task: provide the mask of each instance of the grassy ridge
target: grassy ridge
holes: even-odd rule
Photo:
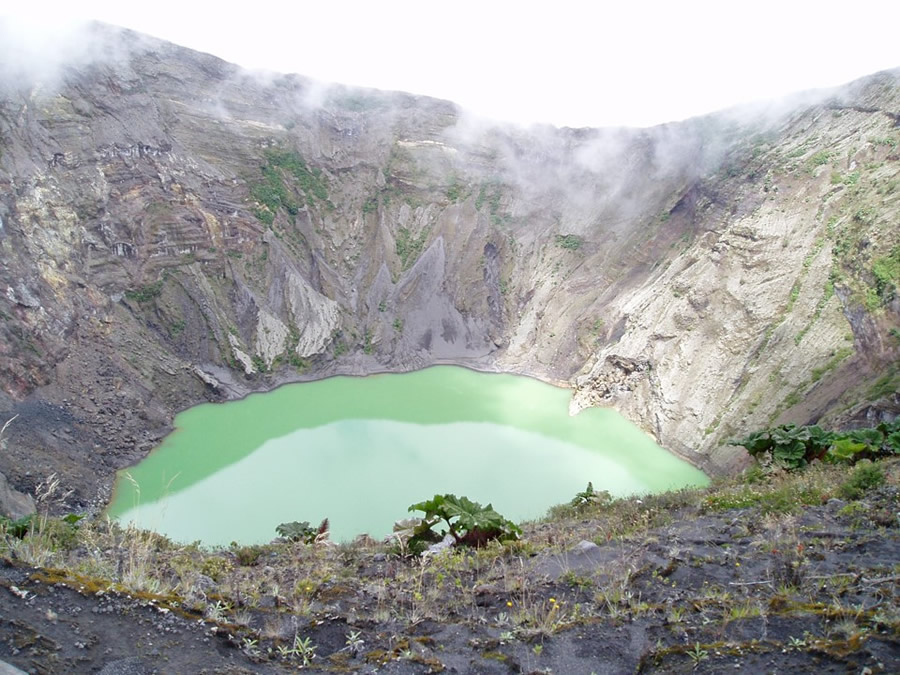
[[[408,556],[401,543],[378,543],[364,537],[352,544],[335,545],[320,537],[307,543],[278,540],[264,546],[234,546],[218,550],[176,544],[161,536],[97,519],[72,523],[46,515],[37,516],[24,535],[0,523],[0,556],[13,563],[37,566],[45,580],[93,592],[113,590],[152,599],[159,606],[226,628],[248,659],[286,663],[349,667],[415,660],[437,672],[452,652],[465,651],[470,658],[567,669],[558,656],[572,640],[613,638],[620,625],[637,625],[657,636],[627,667],[666,670],[721,667],[729,659],[750,663],[756,653],[799,668],[805,658],[861,658],[867,644],[895,640],[900,632],[900,610],[886,583],[900,572],[897,518],[900,461],[893,459],[851,467],[818,464],[796,473],[768,473],[758,467],[707,488],[614,500],[590,490],[553,509],[544,520],[523,525],[521,539],[421,557]],[[427,620],[450,629],[444,645],[413,641],[414,627]],[[342,633],[338,646],[325,639],[318,626],[339,617]],[[760,620],[769,625],[766,641],[747,638]],[[454,642],[453,631],[464,629],[478,637]]]

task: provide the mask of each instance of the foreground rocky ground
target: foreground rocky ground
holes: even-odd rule
[[[29,673],[174,673],[309,672],[464,673],[550,672],[559,673],[681,672],[896,672],[900,666],[900,535],[900,461],[882,462],[884,480],[866,480],[858,470],[819,466],[797,475],[771,477],[755,470],[713,488],[607,502],[601,498],[581,508],[560,506],[544,521],[527,525],[520,542],[416,558],[374,541],[347,545],[286,543],[212,551],[176,545],[155,535],[100,522],[72,525],[48,517],[30,537],[0,537],[0,660]]]

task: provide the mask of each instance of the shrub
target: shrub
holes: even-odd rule
[[[5,536],[22,540],[29,536],[42,536],[53,550],[69,550],[76,545],[77,539],[78,523],[84,516],[72,514],[59,518],[34,513],[16,520],[12,520],[0,514],[0,537]]]
[[[555,242],[558,247],[569,250],[579,250],[583,244],[583,239],[576,235],[568,234],[566,235],[556,235]]]
[[[235,549],[234,552],[239,566],[255,566],[264,551],[260,546],[252,545],[250,546],[241,546]]]
[[[265,163],[260,166],[262,181],[250,185],[250,195],[257,205],[254,211],[255,216],[264,223],[271,225],[279,208],[283,208],[293,217],[300,211],[300,207],[283,180],[293,176],[294,183],[302,192],[307,203],[311,205],[317,200],[327,205],[328,198],[327,185],[321,170],[314,168],[310,169],[300,155],[294,151],[272,149],[265,152]]]
[[[809,160],[810,166],[814,168],[826,164],[831,161],[832,156],[830,152],[826,151],[821,151],[814,154]]]
[[[893,300],[897,292],[897,284],[900,283],[900,246],[894,247],[889,255],[877,258],[873,263],[872,272],[875,278],[875,291],[883,303],[886,304]]]
[[[570,501],[570,506],[578,511],[582,511],[587,508],[594,505],[607,505],[612,501],[612,497],[608,491],[596,491],[593,487],[592,482],[588,482],[586,489],[584,491],[576,493],[575,497]]]
[[[312,527],[308,521],[294,521],[280,524],[275,528],[278,535],[292,541],[296,542],[313,543],[318,537],[327,535],[329,528],[329,522],[327,518],[322,521],[318,528]]]
[[[742,482],[747,485],[753,485],[765,482],[767,475],[764,469],[759,464],[755,464],[747,468],[741,475]]]
[[[883,468],[879,464],[869,463],[865,463],[857,466],[849,478],[840,486],[839,491],[842,497],[853,500],[861,498],[868,490],[881,485],[885,483],[885,476]]]
[[[464,196],[464,187],[458,177],[454,176],[451,181],[446,191],[447,198],[452,202],[457,202]]]
[[[217,583],[221,582],[226,576],[231,573],[233,569],[233,565],[230,560],[219,556],[212,556],[203,560],[200,569],[200,573],[208,577]]]
[[[163,279],[159,281],[133,289],[125,291],[125,297],[130,300],[135,301],[141,304],[147,303],[156,298],[161,294],[163,285]]]
[[[402,263],[402,269],[405,270],[412,266],[424,249],[424,245],[430,233],[430,228],[427,227],[420,232],[418,236],[414,236],[408,228],[404,227],[400,227],[395,240],[395,250]]]

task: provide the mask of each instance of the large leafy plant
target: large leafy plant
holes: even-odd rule
[[[833,443],[834,435],[816,426],[799,427],[789,424],[755,432],[740,440],[731,441],[731,444],[744,446],[752,456],[763,459],[770,458],[777,464],[790,468],[801,468],[813,460],[822,458]]]
[[[783,425],[753,433],[742,439],[730,441],[730,444],[744,446],[752,456],[763,461],[770,461],[789,470],[798,469],[817,459],[835,463],[854,463],[862,458],[872,459],[877,457],[900,453],[900,417],[891,422],[880,424],[876,427],[840,432],[829,432],[815,425],[798,427],[792,424]]]
[[[308,544],[314,543],[317,539],[321,539],[327,537],[329,529],[329,522],[327,518],[322,521],[318,528],[312,527],[308,521],[295,521],[282,523],[275,528],[278,535],[293,542],[302,542]]]
[[[432,499],[411,505],[409,511],[423,511],[425,515],[414,526],[408,545],[411,550],[419,550],[429,543],[440,542],[448,533],[453,537],[454,545],[481,546],[492,540],[506,540],[519,538],[521,530],[518,526],[495,511],[491,504],[484,506],[465,497],[457,497],[451,494],[435,495]],[[439,532],[433,529],[442,524],[446,525],[446,529]]]

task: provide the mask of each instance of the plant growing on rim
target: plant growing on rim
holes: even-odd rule
[[[494,510],[491,504],[484,506],[465,497],[457,497],[453,494],[435,495],[432,499],[411,505],[409,511],[422,511],[426,514],[415,527],[409,542],[410,548],[414,550],[428,543],[439,541],[448,533],[454,538],[454,545],[481,546],[492,540],[503,540],[517,539],[521,533],[521,529],[513,522],[505,518]],[[433,528],[443,523],[448,527],[446,531],[436,532]]]
[[[832,463],[854,463],[861,459],[870,459],[900,453],[900,417],[892,422],[880,423],[877,427],[840,432],[828,432],[816,425],[799,427],[789,424],[755,432],[742,439],[729,441],[730,444],[744,446],[752,456],[769,461],[790,470],[802,468],[818,458]]]
[[[577,510],[580,511],[590,506],[598,504],[607,504],[613,499],[608,491],[596,491],[593,487],[592,482],[588,482],[586,490],[576,493],[575,497],[571,500],[570,505]]]
[[[294,521],[280,524],[276,528],[276,533],[280,536],[294,542],[302,542],[308,544],[314,543],[318,539],[327,538],[329,530],[329,522],[327,518],[322,521],[318,528],[312,527],[308,521]]]

